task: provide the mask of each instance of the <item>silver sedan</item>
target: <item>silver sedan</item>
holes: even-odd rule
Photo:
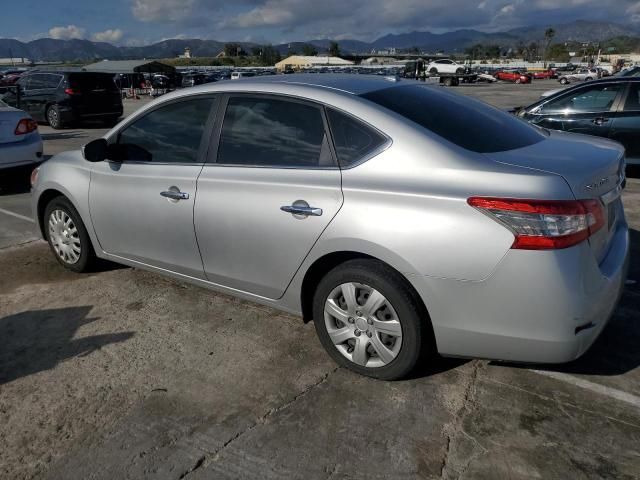
[[[98,258],[143,268],[294,313],[314,322],[320,341],[336,362],[364,375],[385,379],[401,378],[429,354],[534,362],[567,362],[583,354],[603,330],[622,292],[628,262],[629,236],[620,195],[624,182],[624,152],[619,145],[607,140],[539,129],[481,102],[416,82],[378,77],[319,75],[296,75],[215,83],[169,94],[148,105],[81,150],[63,153],[43,164],[33,181],[33,213],[56,258],[64,267],[80,272],[92,268]]]

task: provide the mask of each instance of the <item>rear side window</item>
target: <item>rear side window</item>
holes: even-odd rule
[[[480,153],[486,153],[504,151],[525,147],[539,142],[547,137],[533,127],[511,115],[472,98],[421,85],[397,86],[367,93],[361,96],[395,112],[453,143],[468,150]]]
[[[149,161],[163,163],[196,163],[203,134],[214,99],[210,98],[204,98],[174,103],[154,110],[126,127],[118,136],[118,146],[114,148],[118,157],[111,159],[118,160]]]
[[[325,131],[321,109],[317,106],[282,99],[252,96],[230,97],[227,106],[219,145],[217,162],[223,164],[268,167],[311,168],[335,166],[330,151]]]
[[[116,91],[118,90],[114,80],[114,75],[103,73],[74,73],[69,75],[68,83],[71,88],[83,91]]]
[[[629,88],[629,92],[624,106],[624,111],[640,111],[640,83],[634,83],[636,82],[630,84]]]
[[[351,166],[372,153],[387,141],[385,137],[372,128],[349,116],[332,109],[327,109],[328,116],[337,155],[340,166],[344,168]]]

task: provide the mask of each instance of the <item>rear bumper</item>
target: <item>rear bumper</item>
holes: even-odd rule
[[[31,134],[23,141],[4,144],[0,144],[0,169],[10,168],[37,163],[42,161],[43,143],[39,134]]]
[[[622,221],[618,226],[604,260],[598,265],[586,241],[569,249],[550,251],[509,250],[494,273],[483,281],[469,282],[414,276],[408,277],[424,300],[430,313],[439,352],[443,355],[482,358],[510,361],[544,363],[561,363],[573,360],[585,353],[607,324],[616,307],[623,290],[629,262],[629,235],[627,226]]]

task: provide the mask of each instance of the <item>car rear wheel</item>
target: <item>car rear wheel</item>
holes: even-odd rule
[[[65,197],[57,197],[50,202],[45,209],[44,218],[45,235],[51,249],[59,263],[64,267],[75,272],[84,272],[90,270],[96,262],[96,256],[86,229],[78,213],[71,203]]]
[[[436,67],[433,67],[428,71],[432,74],[437,74],[438,72],[438,71]]]
[[[592,79],[592,77],[587,77],[586,76],[585,81],[591,81]]]
[[[560,83],[564,85],[568,84],[568,80],[563,78],[563,79],[560,80]]]
[[[398,273],[379,261],[358,259],[343,263],[328,273],[320,282],[314,296],[313,308],[315,328],[321,342],[328,353],[337,363],[363,375],[386,380],[392,380],[404,377],[411,371],[428,347],[426,342],[428,321],[413,292]]]
[[[49,125],[54,129],[61,129],[63,125],[60,118],[60,114],[57,105],[53,105],[47,108],[46,115],[46,119]]]

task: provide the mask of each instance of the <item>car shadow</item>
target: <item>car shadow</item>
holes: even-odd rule
[[[0,320],[0,386],[7,383],[26,376],[51,369],[60,363],[74,357],[85,356],[109,344],[122,342],[131,338],[135,334],[131,332],[85,336],[74,338],[79,328],[100,319],[96,317],[88,317],[92,307],[88,306],[74,307],[23,312],[5,317]]]
[[[30,177],[33,170],[39,165],[50,158],[50,155],[45,155],[41,162],[29,165],[4,169],[0,175],[0,196],[7,195],[11,195],[29,192],[31,187],[30,184]]]
[[[628,276],[628,281],[618,307],[610,321],[597,340],[583,356],[570,363],[554,365],[546,365],[516,364],[501,362],[492,362],[492,364],[521,368],[533,368],[540,370],[577,374],[601,376],[619,376],[638,368],[640,364],[640,323],[638,319],[640,315],[640,262],[632,260],[640,257],[640,231],[630,228],[631,250],[631,260]]]

